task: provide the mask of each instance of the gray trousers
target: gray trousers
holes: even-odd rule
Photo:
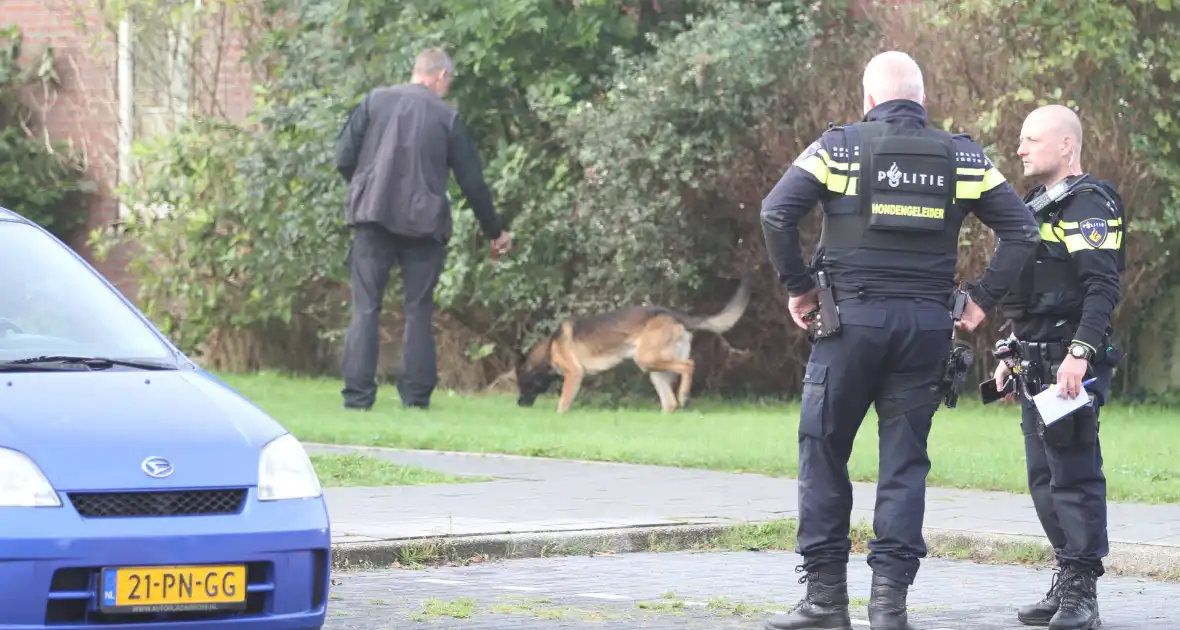
[[[342,365],[344,406],[354,408],[370,408],[375,401],[377,390],[375,378],[379,352],[379,323],[384,295],[394,264],[401,268],[405,322],[402,353],[395,374],[396,384],[403,406],[427,407],[437,382],[436,344],[433,334],[434,291],[446,259],[446,246],[436,240],[408,238],[394,234],[375,224],[356,225],[347,260],[349,268],[352,299],[351,321],[347,330]]]

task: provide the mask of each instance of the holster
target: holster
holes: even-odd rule
[[[948,408],[954,408],[965,384],[966,377],[970,370],[974,359],[973,351],[970,346],[956,341],[953,327],[952,327],[950,352],[946,360],[942,377],[940,382],[939,389],[943,396],[943,403]],[[951,318],[955,325],[959,322],[965,309],[968,297],[966,282],[961,282],[959,288],[952,296],[949,305]]]
[[[974,358],[973,351],[969,345],[952,342],[952,348],[943,366],[943,373],[939,386],[939,390],[943,398],[943,404],[948,408],[953,408],[957,405],[957,401],[964,388],[967,376],[970,371]]]
[[[1097,411],[1092,404],[1088,404],[1049,425],[1045,425],[1038,415],[1038,431],[1047,446],[1057,449],[1066,449],[1093,445],[1097,441],[1098,433],[1098,418]]]
[[[816,273],[818,308],[814,311],[809,333],[813,340],[820,339],[831,336],[840,330],[839,310],[834,292],[826,273],[821,270]]]
[[[1092,361],[1095,365],[1102,365],[1111,367],[1115,367],[1121,362],[1124,357],[1124,352],[1108,340],[1104,340],[1103,347],[1098,350]]]
[[[1098,433],[1098,414],[1091,402],[1072,413],[1048,425],[1038,416],[1037,423],[1038,433],[1048,447],[1058,449],[1065,449],[1092,445],[1096,442]],[[1054,382],[1056,370],[1060,366],[1061,360],[1046,358],[1051,356],[1055,358],[1060,351],[1048,344],[1027,344],[1034,347],[1023,351],[1035,354],[1039,350],[1035,347],[1040,347],[1042,356],[1028,366],[1028,375],[1035,383],[1028,388],[1030,393],[1034,395],[1043,390],[1045,384]]]

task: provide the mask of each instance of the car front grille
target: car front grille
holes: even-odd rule
[[[67,494],[80,515],[86,518],[220,515],[237,514],[242,510],[247,491],[243,489],[219,489],[215,490],[195,490],[128,492],[105,492],[95,493],[73,492]]]

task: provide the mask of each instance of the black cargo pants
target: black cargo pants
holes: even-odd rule
[[[876,573],[911,585],[926,551],[922,530],[925,507],[925,485],[930,466],[926,445],[934,413],[941,402],[937,389],[949,351],[953,323],[946,303],[908,298],[852,298],[839,301],[841,331],[814,344],[803,381],[801,420],[799,428],[798,551],[808,569],[831,563],[846,563],[850,552],[850,521],[853,498],[847,467],[855,437],[870,405],[875,403],[879,421],[879,476],[873,525],[876,538],[870,544],[868,563]]]
[[[1099,433],[1099,412],[1109,394],[1113,373],[1110,366],[1093,366],[1091,375],[1098,380],[1086,390],[1095,394],[1093,406],[1084,407],[1047,427],[1043,436],[1039,430],[1039,416],[1033,401],[1021,397],[1022,411],[1021,425],[1024,436],[1028,485],[1036,512],[1060,565],[1070,565],[1103,576],[1102,560],[1108,553],[1106,485]]]
[[[432,239],[413,239],[394,234],[375,224],[361,224],[356,226],[348,257],[352,298],[352,314],[345,341],[342,365],[344,406],[354,408],[369,408],[374,404],[377,390],[375,377],[379,353],[379,323],[384,295],[394,264],[401,268],[405,324],[401,357],[395,374],[396,386],[404,406],[427,407],[437,382],[436,346],[432,326],[434,294],[446,257],[446,245]]]

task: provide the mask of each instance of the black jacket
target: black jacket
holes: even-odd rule
[[[1124,214],[1121,198],[1113,187],[1088,175],[1080,181],[1102,185],[1110,196],[1110,200],[1091,190],[1078,191],[1062,202],[1051,222],[1048,211],[1040,216],[1042,240],[1033,259],[1025,267],[1025,284],[1030,284],[1028,293],[1004,298],[1018,303],[1024,312],[1013,316],[1013,332],[1017,338],[1026,341],[1076,341],[1100,350],[1111,329],[1112,314],[1121,299],[1121,272],[1124,266]],[[1036,287],[1034,268],[1054,263],[1063,264],[1071,278],[1059,286]],[[1046,190],[1042,184],[1027,192],[1026,199],[1030,201]]]
[[[447,187],[450,169],[454,171],[457,182],[471,206],[484,234],[493,240],[501,234],[501,223],[494,209],[492,195],[483,177],[479,156],[462,120],[453,107],[425,86],[413,83],[375,89],[367,94],[349,116],[337,139],[336,162],[339,172],[349,184],[345,209],[345,224],[351,226],[361,223],[378,223],[394,234],[415,238],[432,238],[446,244],[452,235],[453,225]]]

